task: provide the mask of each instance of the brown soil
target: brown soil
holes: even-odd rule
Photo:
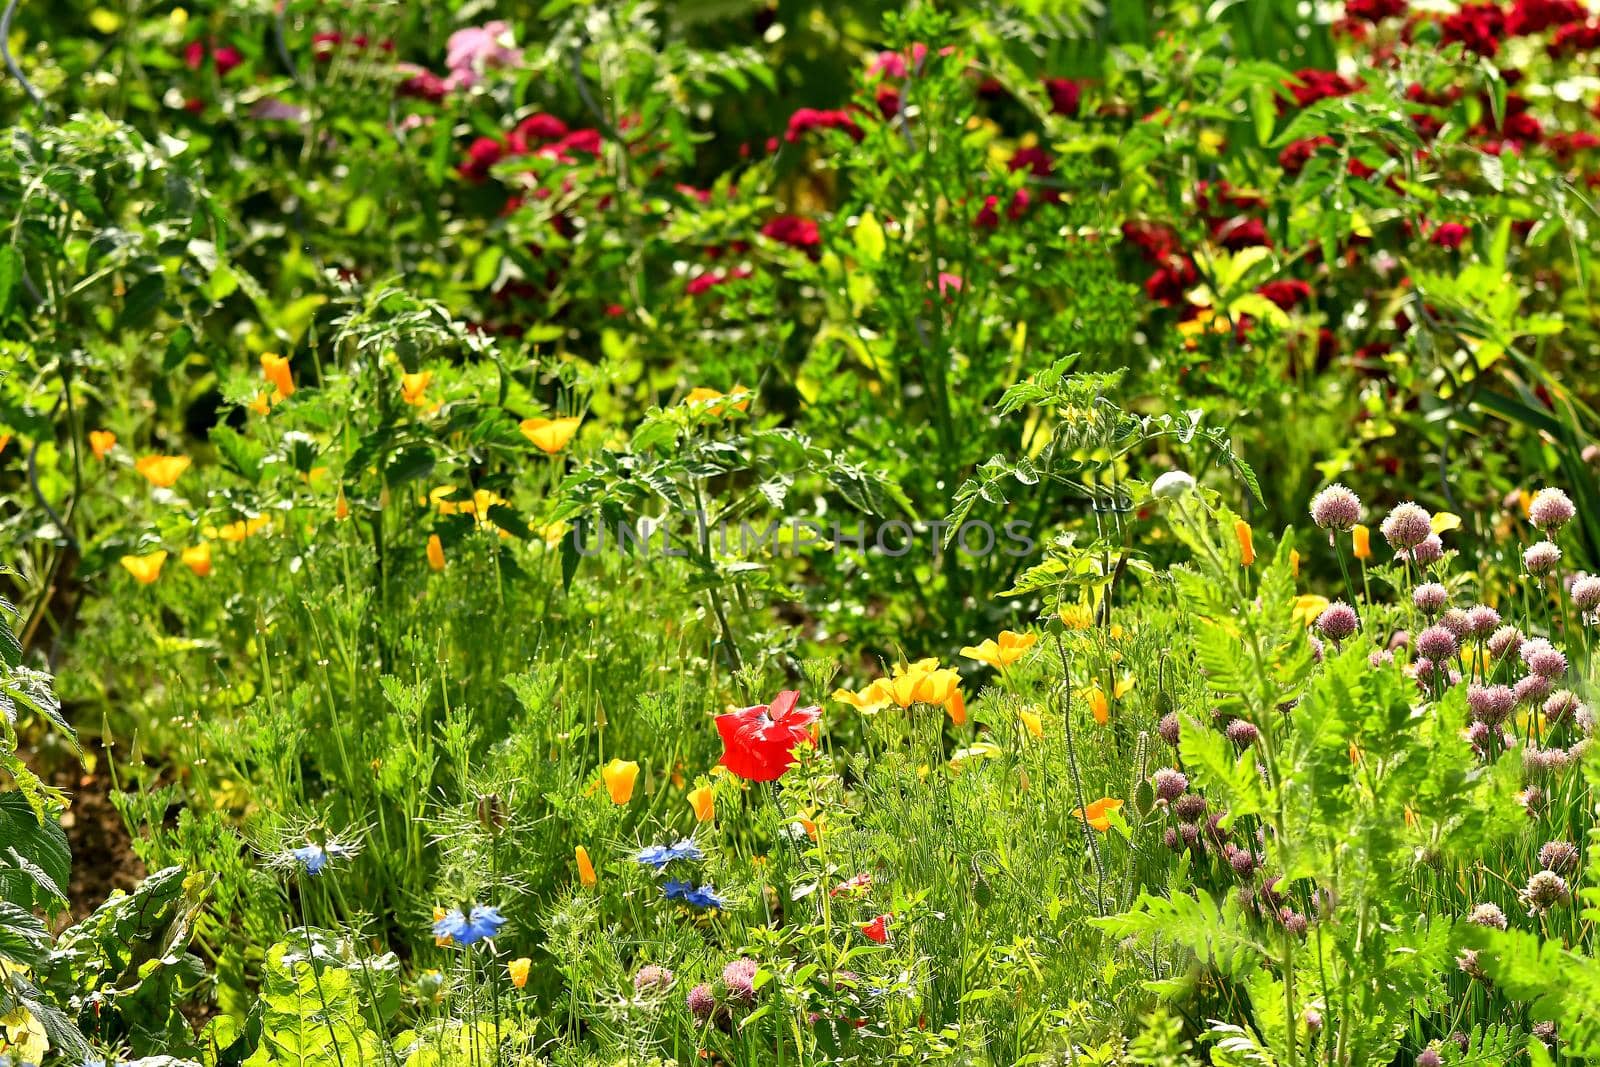
[[[94,769],[91,773],[72,759],[41,758],[25,749],[21,754],[35,772],[68,794],[71,800],[61,822],[70,846],[72,861],[68,892],[72,922],[87,916],[117,889],[132,891],[146,875],[145,868],[133,851],[123,818],[111,801],[112,784],[108,771],[111,757],[94,739],[85,738],[86,760]]]

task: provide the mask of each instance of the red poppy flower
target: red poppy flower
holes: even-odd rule
[[[889,913],[879,915],[869,922],[860,925],[861,932],[869,939],[879,944],[886,944],[889,938],[887,924],[892,917]]]
[[[814,727],[820,716],[820,708],[816,706],[798,708],[799,692],[783,691],[768,705],[757,705],[719,716],[714,720],[725,749],[720,763],[736,776],[750,781],[765,782],[780,779],[793,761],[793,750],[801,742],[814,740]]]

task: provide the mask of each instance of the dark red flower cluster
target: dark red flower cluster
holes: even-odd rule
[[[1281,150],[1278,157],[1279,164],[1289,175],[1298,175],[1318,149],[1325,147],[1332,147],[1336,144],[1330,136],[1317,136],[1316,137],[1292,141]]]
[[[788,121],[784,139],[789,143],[795,143],[813,131],[831,129],[844,131],[854,140],[860,142],[864,132],[845,109],[832,109],[801,108],[794,112]]]
[[[1209,225],[1213,239],[1224,248],[1236,251],[1243,248],[1257,246],[1272,246],[1262,221],[1244,213],[1260,209],[1263,204],[1262,198],[1254,194],[1236,192],[1226,181],[1214,182],[1201,181],[1197,187],[1195,195],[1196,206]]]
[[[1267,283],[1258,288],[1257,292],[1271,302],[1286,312],[1309,300],[1311,292],[1310,284],[1298,279],[1284,279]]]
[[[1458,250],[1470,233],[1469,227],[1461,223],[1453,222],[1446,222],[1435,226],[1429,236],[1429,240],[1434,244],[1440,247],[1451,250]]]
[[[1496,3],[1468,3],[1444,19],[1441,25],[1441,40],[1443,44],[1460,43],[1467,51],[1486,57],[1497,55],[1500,41],[1506,34],[1506,15]]]
[[[1297,106],[1303,108],[1321,100],[1341,97],[1360,91],[1364,85],[1358,80],[1348,79],[1334,71],[1303,69],[1295,72],[1294,77],[1285,83],[1285,87],[1291,94]]]
[[[983,205],[973,220],[973,225],[980,229],[993,230],[998,228],[1000,220],[999,212],[1000,199],[997,195],[991,194],[985,197]],[[1032,198],[1026,189],[1019,189],[1014,192],[1006,209],[1006,217],[1012,221],[1020,219],[1026,212]]]
[[[1345,7],[1345,15],[1347,19],[1359,20],[1375,24],[1386,18],[1398,17],[1406,13],[1408,5],[1406,0],[1347,0]]]
[[[1582,53],[1600,50],[1600,24],[1589,22],[1564,24],[1556,32],[1547,48],[1549,55],[1553,58],[1563,58]]]
[[[1515,0],[1506,21],[1506,32],[1510,35],[1538,34],[1554,28],[1583,23],[1587,18],[1589,13],[1585,6],[1577,0]]]
[[[771,219],[761,227],[760,233],[768,238],[812,254],[820,247],[820,231],[815,221],[794,215],[780,215]]]
[[[209,57],[219,76],[224,77],[243,63],[243,55],[238,49],[227,45],[219,46],[214,43],[196,40],[188,43],[184,50],[184,63],[190,70],[197,71],[201,69]]]
[[[1065,78],[1048,78],[1043,81],[1045,89],[1051,101],[1051,110],[1055,114],[1071,118],[1077,118],[1081,108],[1084,83],[1077,80]]]
[[[543,113],[536,113],[521,120],[503,139],[478,137],[469,145],[465,159],[456,170],[469,182],[480,183],[488,177],[492,167],[504,159],[535,154],[569,164],[577,161],[576,154],[599,155],[602,141],[599,131],[586,128],[572,130],[559,118]]]
[[[732,270],[710,269],[703,271],[690,280],[686,285],[685,290],[689,295],[698,296],[726,283],[751,277],[754,271],[747,265],[740,265]]]

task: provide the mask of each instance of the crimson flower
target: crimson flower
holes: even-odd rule
[[[816,706],[798,708],[799,693],[793,690],[780,692],[770,705],[758,705],[737,710],[717,717],[715,723],[725,749],[720,763],[736,776],[750,781],[765,782],[780,779],[793,761],[793,750],[800,742],[813,740],[813,727],[820,717],[820,708]]]
[[[893,914],[885,913],[877,916],[869,922],[858,925],[861,932],[869,939],[879,944],[885,944],[889,941],[888,924]]]

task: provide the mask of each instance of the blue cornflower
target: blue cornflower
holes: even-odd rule
[[[329,837],[324,843],[309,841],[299,847],[287,848],[269,858],[268,863],[276,869],[289,872],[298,871],[313,877],[320,875],[331,862],[352,859],[360,850],[359,843],[347,843],[335,837]]]
[[[668,880],[662,884],[662,892],[669,899],[682,901],[696,908],[718,910],[725,906],[725,901],[718,895],[710,884],[699,887],[688,881],[676,880]]]
[[[465,914],[459,909],[453,909],[433,925],[433,932],[436,938],[445,938],[465,946],[469,946],[481,940],[495,936],[507,921],[494,906],[473,906],[469,914]]]
[[[636,862],[653,867],[657,871],[663,870],[671,863],[683,860],[698,861],[704,859],[704,853],[692,838],[684,838],[673,844],[649,846],[639,851],[635,857]]]

